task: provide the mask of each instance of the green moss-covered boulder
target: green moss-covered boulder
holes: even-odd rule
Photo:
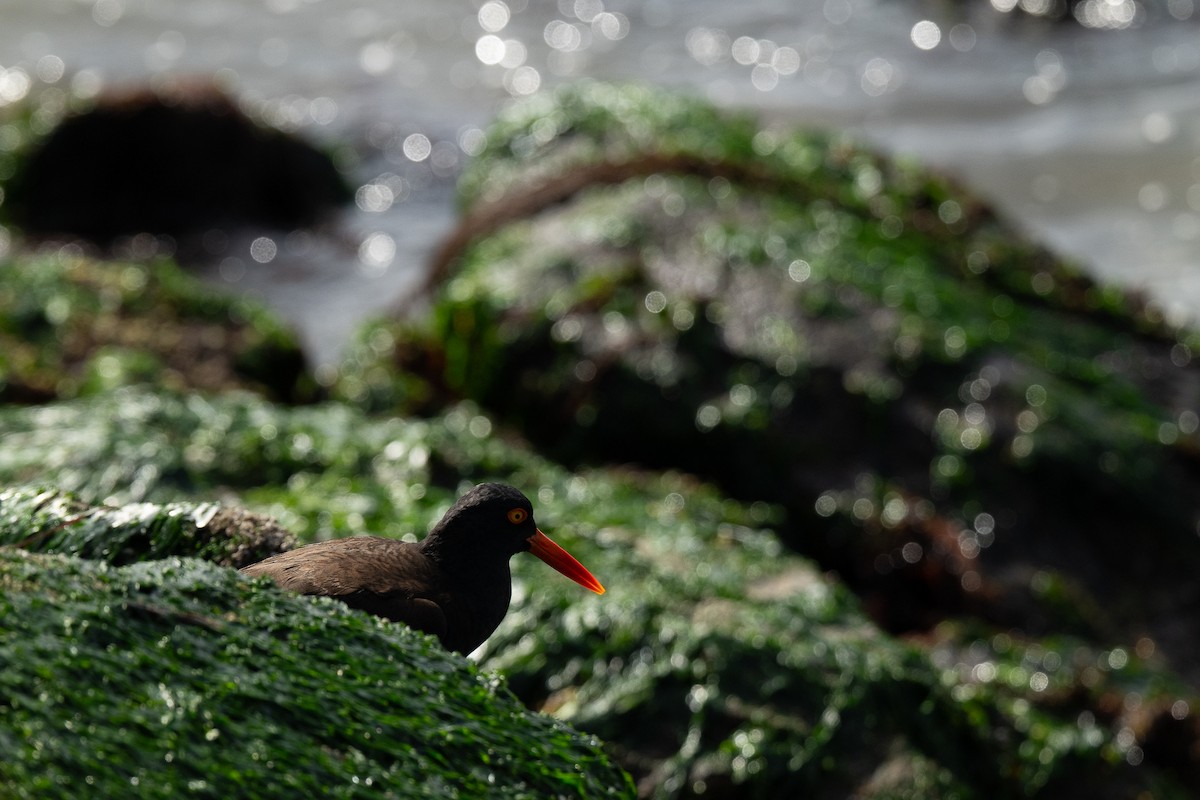
[[[462,798],[631,797],[628,777],[606,760],[597,741],[545,716],[528,712],[507,692],[426,637],[328,602],[285,595],[266,582],[252,582],[231,570],[193,559],[148,561],[117,568],[78,558],[35,554],[7,547],[0,549],[0,777],[0,795],[15,798],[116,797],[321,797]]]
[[[29,403],[104,391],[115,386],[142,382],[179,389],[188,388],[212,392],[236,389],[257,391],[280,400],[296,401],[311,397],[314,386],[295,336],[256,302],[221,294],[191,278],[171,262],[135,263],[105,262],[64,253],[56,255],[22,255],[0,260],[0,401]]]
[[[441,253],[432,322],[373,326],[343,373],[340,402],[296,408],[182,378],[149,337],[105,342],[89,368],[64,346],[77,329],[170,329],[157,276],[69,259],[19,309],[15,353],[26,329],[46,344],[30,362],[57,377],[0,399],[48,402],[0,408],[0,541],[42,553],[0,549],[0,797],[129,793],[234,796],[355,793],[569,796],[631,790],[591,741],[517,707],[507,693],[598,737],[648,797],[1076,798],[1193,797],[1200,791],[1195,681],[1185,680],[1196,621],[1187,615],[1194,550],[1180,535],[1193,477],[1193,342],[1123,295],[1093,286],[1044,252],[1023,244],[982,206],[943,181],[836,141],[791,135],[674,95],[587,85],[522,105],[489,131],[489,150],[462,183],[469,214]],[[514,606],[478,656],[488,678],[426,639],[323,600],[293,597],[192,557],[239,565],[284,542],[366,533],[411,537],[426,531],[466,486],[490,478],[520,485],[534,500],[540,523],[606,582],[608,594],[594,597],[526,555],[514,558]],[[80,268],[148,286],[146,302],[86,280],[119,325],[61,286]],[[513,432],[519,429],[572,469],[532,454]],[[199,318],[232,319],[230,302],[216,297]],[[866,601],[795,549],[838,569]],[[610,459],[643,467],[581,467]]]
[[[863,595],[875,618],[893,630],[923,630],[961,613],[1037,634],[1050,631],[1152,638],[1177,667],[1200,682],[1200,621],[1177,610],[1199,604],[1200,538],[1200,369],[1195,332],[1173,330],[1135,298],[1091,282],[1045,250],[1030,244],[977,200],[934,174],[878,156],[843,140],[776,129],[678,95],[643,88],[581,84],[516,105],[487,132],[488,147],[461,182],[466,220],[441,256],[442,275],[428,320],[384,323],[366,332],[344,371],[342,396],[381,407],[424,409],[447,396],[472,398],[563,463],[630,462],[697,473],[739,499],[779,504],[787,514],[777,527],[791,546],[835,570]]]
[[[120,565],[170,556],[192,556],[239,569],[294,546],[294,537],[269,517],[214,503],[132,503],[114,507],[93,506],[55,490],[28,486],[0,489],[0,546],[9,545],[33,552],[47,552],[80,557]]]
[[[432,419],[372,418],[339,404],[286,409],[249,395],[213,398],[129,390],[37,408],[0,408],[0,437],[16,446],[0,453],[0,481],[37,479],[73,489],[82,503],[105,499],[118,510],[129,501],[233,496],[282,520],[305,538],[368,532],[399,536],[426,531],[466,484],[498,477],[523,487],[534,500],[540,525],[580,558],[609,587],[606,596],[592,596],[526,555],[514,557],[514,601],[507,619],[478,655],[485,668],[497,670],[520,699],[604,740],[646,797],[776,797],[801,792],[813,797],[1129,797],[1144,789],[1163,797],[1187,797],[1186,763],[1173,748],[1196,740],[1186,709],[1200,701],[1148,650],[1068,636],[1034,638],[988,628],[943,626],[921,643],[900,641],[878,630],[847,589],[783,547],[767,527],[779,523],[779,509],[762,503],[744,505],[682,474],[610,470],[569,472],[513,443],[471,404],[459,405]],[[80,512],[74,507],[42,503],[34,531],[64,531]],[[116,527],[111,534],[128,549],[145,542]]]

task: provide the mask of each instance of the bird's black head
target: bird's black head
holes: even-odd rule
[[[522,492],[510,486],[496,483],[486,483],[477,486],[462,496],[447,512],[422,543],[423,550],[437,560],[462,556],[477,558],[505,560],[515,553],[530,549],[529,539],[538,533],[530,501]]]
[[[461,580],[470,580],[487,575],[495,579],[501,575],[507,589],[509,579],[508,559],[517,552],[527,551],[584,587],[603,595],[605,590],[599,581],[573,557],[537,528],[529,499],[511,486],[491,483],[478,485],[454,504],[421,544],[422,552]]]

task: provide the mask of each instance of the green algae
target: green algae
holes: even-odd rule
[[[1076,631],[1107,629],[1131,640],[1147,632],[1195,679],[1195,626],[1178,627],[1175,609],[1195,599],[1191,578],[1200,567],[1198,453],[1200,385],[1196,332],[1166,327],[1155,309],[1113,288],[1097,286],[1059,258],[1025,240],[980,202],[938,175],[875,155],[843,139],[767,127],[748,117],[723,115],[707,103],[651,89],[582,83],[516,105],[487,132],[488,147],[461,182],[468,237],[441,264],[448,280],[435,292],[429,319],[382,323],[367,331],[347,360],[338,396],[381,410],[429,412],[446,398],[471,398],[550,456],[568,464],[629,463],[696,473],[739,499],[779,504],[787,514],[775,527],[791,546],[839,572],[892,630],[922,629],[962,611],[1036,633],[1062,622]],[[991,600],[1014,589],[1013,575],[1058,574],[1098,616],[1068,607],[1046,625]]]
[[[0,552],[0,685],[0,745],[6,754],[0,769],[7,797],[130,796],[277,797],[284,795],[335,797],[630,797],[628,778],[607,763],[598,742],[546,717],[528,712],[491,678],[471,669],[428,638],[326,601],[316,602],[282,594],[265,582],[250,582],[232,571],[191,559],[149,561],[118,568],[74,558],[32,555],[4,547]]]
[[[533,498],[540,526],[575,553],[610,589],[594,598],[529,557],[514,558],[514,607],[483,651],[470,698],[505,683],[522,701],[603,739],[646,797],[1192,797],[1195,690],[1172,675],[1171,640],[1114,627],[1113,615],[1187,625],[1177,608],[1094,591],[1083,575],[1010,558],[1066,538],[1073,563],[1107,548],[1134,568],[1166,566],[1142,592],[1151,597],[1193,562],[1177,523],[1188,514],[1194,423],[1186,414],[1195,335],[1171,331],[1124,294],[1090,284],[944,181],[842,142],[770,128],[683,97],[587,85],[517,106],[488,132],[489,149],[462,185],[472,215],[506,193],[606,162],[590,175],[598,189],[566,191],[534,221],[483,225],[426,322],[376,325],[366,331],[335,388],[344,402],[292,409],[241,393],[216,396],[126,386],[154,376],[161,360],[139,342],[104,345],[83,369],[51,347],[45,363],[65,358],[77,370],[57,394],[78,400],[0,409],[0,482],[9,508],[16,500],[15,541],[124,561],[201,552],[188,521],[220,500],[272,515],[304,540],[362,533],[420,535],[469,483],[496,478],[521,486]],[[293,598],[187,559],[121,566],[0,552],[25,564],[1,585],[38,613],[61,599],[44,591],[58,572],[107,595],[67,589],[106,637],[84,676],[66,654],[76,639],[17,637],[30,675],[52,663],[80,704],[110,716],[88,722],[106,762],[89,760],[76,716],[61,717],[55,691],[19,692],[0,721],[0,747],[25,755],[0,774],[22,791],[78,794],[77,777],[92,774],[119,795],[133,776],[150,793],[306,792],[352,795],[419,771],[427,784],[396,783],[398,796],[481,795],[494,764],[539,775],[512,792],[582,794],[576,771],[517,764],[502,747],[480,756],[474,745],[523,728],[507,710],[442,726],[434,708],[394,716],[380,686],[410,703],[434,654],[395,655],[390,674],[412,661],[416,679],[395,685],[356,666],[395,652],[393,639],[430,643],[327,602]],[[144,752],[127,748],[167,703],[149,683],[111,701],[86,688],[141,664],[199,681],[211,673],[219,724],[195,719],[197,690],[178,690],[168,731]],[[565,461],[637,460],[669,471],[564,467],[532,454],[512,437],[516,428]],[[839,567],[864,600],[782,544],[777,535]],[[264,733],[220,752],[230,726],[254,710]],[[277,671],[253,666],[264,647],[251,627],[288,644]],[[872,619],[928,633],[908,642],[882,633]],[[986,558],[1005,549],[1013,569],[988,572]],[[67,753],[56,768],[41,771],[37,753]],[[721,482],[721,490],[676,471],[682,468]],[[447,747],[472,751],[464,772]],[[142,646],[166,638],[172,659]]]
[[[0,287],[0,399],[9,402],[38,402],[57,397],[69,397],[140,382],[213,391],[241,388],[261,392],[278,399],[295,401],[311,396],[314,388],[296,339],[276,318],[254,302],[229,297],[204,287],[167,259],[148,263],[107,263],[64,253],[0,260],[4,280]]]
[[[48,455],[39,479],[71,485],[87,502],[237,493],[249,506],[297,523],[305,538],[368,532],[396,535],[425,531],[466,484],[497,477],[523,487],[534,500],[540,526],[580,558],[610,589],[603,597],[589,595],[529,557],[514,557],[514,602],[507,619],[478,656],[523,701],[603,739],[649,797],[772,796],[800,790],[817,796],[940,797],[1019,797],[1069,785],[1098,797],[1124,797],[1126,788],[1162,784],[1164,797],[1185,797],[1146,741],[1121,733],[1132,725],[1126,715],[1104,710],[1104,698],[1138,695],[1146,708],[1166,708],[1191,694],[1158,666],[1127,648],[1123,661],[1082,638],[1071,645],[975,630],[946,636],[930,653],[880,633],[845,587],[785,550],[766,527],[780,521],[778,507],[735,502],[681,474],[613,470],[568,472],[506,439],[479,409],[464,403],[432,419],[372,418],[341,405],[286,408],[249,395],[203,398],[128,390],[44,407],[0,409],[0,438]],[[131,498],[129,486],[77,480],[102,472],[88,466],[103,464],[115,475],[153,475]],[[23,465],[0,461],[0,480],[35,473],[31,459]],[[209,442],[213,457],[182,464],[178,454],[196,451],[194,441]],[[233,466],[254,440],[264,447],[239,472]],[[1126,759],[1130,746],[1144,748],[1144,762],[1136,770]],[[84,447],[91,438],[129,441],[127,446]],[[219,620],[219,613],[188,606],[188,610]],[[295,440],[303,440],[305,459],[296,459]],[[1057,646],[1059,661],[1045,657]]]
[[[12,487],[0,490],[0,546],[9,545],[33,552],[54,552],[118,565],[173,556],[193,556],[228,566],[243,567],[281,551],[290,545],[293,537],[268,518],[209,502],[196,503],[180,502],[161,505],[150,503],[131,503],[116,507],[91,506],[60,492],[37,487]]]

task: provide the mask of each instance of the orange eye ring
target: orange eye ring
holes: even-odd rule
[[[507,518],[510,523],[517,525],[526,521],[529,517],[529,513],[524,508],[513,508],[507,512]]]

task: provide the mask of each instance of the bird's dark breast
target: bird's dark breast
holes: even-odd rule
[[[497,570],[497,575],[481,576],[469,585],[461,584],[453,593],[453,599],[445,608],[449,630],[461,631],[465,634],[454,641],[443,640],[448,648],[464,653],[469,653],[485,641],[495,630],[506,616],[511,598],[511,576],[507,562],[503,562],[503,571]]]
[[[338,597],[349,606],[395,622],[401,622],[415,629],[438,637],[444,647],[465,654],[469,653],[485,641],[500,623],[508,608],[507,595],[502,606],[495,602],[499,598],[492,598],[493,603],[481,603],[469,592],[435,592],[429,597],[367,591],[357,591]]]
[[[438,637],[445,648],[469,654],[496,629],[507,611],[511,592],[511,578],[506,561],[502,568],[452,578],[414,544],[377,537],[355,537],[312,544],[242,569],[246,575],[270,575],[281,588],[304,594],[335,597],[350,606]]]

